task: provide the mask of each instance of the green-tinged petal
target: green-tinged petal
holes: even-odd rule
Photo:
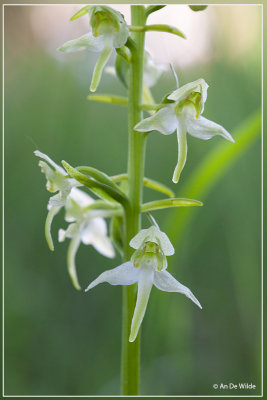
[[[90,90],[91,92],[95,92],[99,84],[102,74],[104,68],[110,56],[112,51],[112,47],[106,47],[101,53],[99,57],[95,66],[91,83]]]
[[[77,234],[71,239],[67,255],[67,263],[68,271],[74,286],[77,290],[80,290],[81,288],[79,284],[76,270],[75,257],[80,244],[80,238],[79,234]]]
[[[165,271],[158,271],[160,272],[155,272],[154,276],[154,280],[153,283],[159,290],[169,292],[176,292],[181,293],[185,295],[190,299],[198,306],[202,309],[202,307],[199,302],[190,290],[190,289],[183,285],[174,278],[169,272]]]
[[[69,53],[70,52],[74,52],[78,51],[87,50],[91,52],[101,52],[104,48],[104,43],[105,43],[103,35],[95,37],[91,32],[90,32],[76,39],[71,40],[66,42],[60,47],[57,49],[60,51]]]
[[[129,30],[124,18],[123,18],[119,31],[115,33],[114,37],[114,41],[113,43],[115,48],[119,48],[125,45],[129,36]]]
[[[185,125],[183,120],[179,118],[179,122],[177,131],[178,151],[178,159],[177,164],[174,171],[172,180],[175,184],[176,183],[178,182],[182,171],[185,165],[187,157],[187,143],[186,130]]]
[[[203,203],[197,200],[190,199],[184,198],[169,198],[171,199],[166,199],[158,200],[142,204],[141,208],[141,212],[146,212],[151,211],[168,208],[175,207],[199,206],[203,206]]]
[[[132,342],[136,339],[140,326],[143,320],[152,286],[153,282],[154,273],[153,268],[144,266],[144,267],[140,269],[140,273],[138,281],[138,288],[137,299],[134,313],[131,325],[131,329],[130,334],[129,341]]]
[[[201,78],[193,82],[188,83],[171,93],[167,98],[174,101],[178,103],[184,100],[193,92],[197,92],[201,94],[200,105],[199,103],[200,109],[200,115],[203,111],[205,102],[206,102],[208,85],[205,81],[205,80]]]
[[[111,37],[113,42],[113,46],[116,48],[123,46],[126,42],[129,36],[129,30],[123,15],[118,11],[108,6],[104,6],[100,5],[91,7],[89,11],[90,19],[90,23],[93,32],[95,36],[103,34],[107,37]]]
[[[136,269],[131,262],[127,262],[115,268],[104,272],[96,279],[89,285],[85,291],[87,291],[91,289],[97,285],[101,283],[106,282],[112,285],[130,285],[136,282],[137,282],[140,271],[137,267]]]
[[[88,13],[89,9],[93,6],[91,5],[87,5],[82,8],[77,12],[70,18],[70,21],[72,21]]]
[[[48,212],[47,217],[45,223],[45,237],[50,250],[53,251],[54,251],[53,238],[52,240],[51,230],[51,226],[54,216],[58,213],[61,208],[62,207],[51,207]]]
[[[134,238],[132,238],[129,244],[132,248],[137,249],[139,249],[145,241],[153,242],[159,244],[164,255],[169,256],[174,254],[174,249],[168,237],[165,233],[161,231],[155,226],[151,226],[150,228],[140,230]]]
[[[173,133],[177,127],[177,121],[174,110],[174,105],[171,104],[161,109],[153,115],[143,120],[136,125],[134,129],[140,132],[149,132],[155,130],[165,135],[168,135]]]
[[[57,49],[60,51],[69,53],[70,52],[74,52],[83,50],[87,50],[93,52],[101,52],[104,48],[104,39],[103,35],[95,37],[92,33],[88,33],[76,39],[71,40],[66,42],[60,47]]]
[[[56,178],[56,174],[55,170],[50,167],[47,163],[41,160],[40,160],[38,164],[40,166],[41,170],[41,171],[45,176],[47,181],[46,183],[46,187],[49,192],[53,193],[58,191],[59,190],[58,187],[55,182]]]
[[[235,142],[230,133],[224,128],[220,125],[201,116],[198,118],[187,118],[186,122],[187,132],[191,135],[200,139],[207,140],[213,137],[214,136],[219,135],[226,139],[227,140],[233,142]]]

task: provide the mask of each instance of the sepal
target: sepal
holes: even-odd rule
[[[90,8],[93,6],[91,5],[87,5],[82,8],[77,12],[70,18],[70,21],[72,21],[88,13]]]

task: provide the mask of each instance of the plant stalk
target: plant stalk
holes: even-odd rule
[[[129,206],[125,208],[124,229],[124,261],[129,261],[133,251],[129,245],[130,240],[135,236],[140,229],[140,212],[142,200],[144,171],[146,139],[146,134],[135,132],[134,127],[142,118],[142,112],[141,108],[142,100],[143,74],[144,44],[145,32],[134,32],[133,37],[135,44],[131,49],[132,55],[130,69],[128,101],[128,162]],[[121,373],[121,390],[123,395],[139,395],[140,356],[140,332],[134,342],[129,342],[130,328],[136,301],[136,285],[123,286],[122,354]],[[144,25],[146,21],[145,7],[141,5],[133,5],[131,8],[132,25]]]

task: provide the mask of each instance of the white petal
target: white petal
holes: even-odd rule
[[[96,279],[89,285],[85,291],[87,291],[91,289],[97,285],[101,283],[106,282],[112,285],[130,285],[136,282],[137,282],[140,271],[140,269],[139,268],[135,268],[131,262],[127,262],[115,268],[104,272]]]
[[[199,302],[190,290],[190,289],[183,285],[174,278],[169,272],[165,271],[161,271],[159,272],[155,272],[153,284],[160,290],[168,292],[176,292],[184,294],[190,299],[197,305],[201,308],[203,308],[202,307]]]
[[[84,208],[92,204],[94,201],[88,194],[80,190],[75,187],[74,186],[71,190],[70,194],[68,196],[65,206],[66,213],[65,214],[65,220],[68,222],[72,222],[81,218],[82,217],[84,212]]]
[[[141,132],[147,132],[155,130],[165,135],[168,135],[173,133],[177,127],[177,121],[174,110],[174,105],[172,104],[163,108],[158,111],[153,115],[143,120],[136,125],[134,129]]]
[[[71,223],[66,230],[60,229],[59,228],[58,236],[58,240],[59,242],[63,242],[66,238],[72,238],[77,235],[79,234],[79,225],[76,223]]]
[[[114,258],[115,257],[115,253],[114,249],[110,240],[107,236],[99,236],[95,237],[92,243],[92,244],[97,251],[101,254],[105,256],[110,258]]]
[[[110,240],[107,236],[107,228],[105,220],[103,218],[95,217],[97,218],[90,219],[83,224],[81,231],[81,239],[83,243],[87,245],[92,244],[99,253],[107,257],[112,258],[116,255]]]
[[[228,140],[232,142],[234,142],[234,140],[228,131],[227,131],[220,125],[201,116],[198,119],[194,118],[187,118],[186,122],[187,128],[188,133],[193,136],[202,139],[206,140],[211,138],[214,136],[219,135]]]
[[[80,207],[86,207],[94,202],[93,198],[83,191],[74,187],[71,192],[70,194],[70,198],[74,200]]]
[[[162,252],[167,256],[173,255],[175,251],[167,235],[156,227],[154,226],[149,227],[151,228],[140,230],[137,235],[133,238],[132,239],[129,244],[132,248],[137,249],[139,249],[142,244],[146,241],[150,241],[159,244],[161,247]]]
[[[100,52],[103,50],[104,46],[104,36],[102,35],[95,37],[90,31],[90,33],[83,35],[80,37],[76,39],[68,41],[58,48],[58,50],[65,52],[73,52],[83,50],[87,50],[93,52]]]
[[[55,179],[56,175],[55,170],[50,167],[47,163],[41,160],[40,160],[38,164],[40,166],[41,170],[41,171],[45,176],[47,181],[46,183],[46,187],[49,192],[53,193],[58,191],[58,187],[56,184]]]
[[[37,150],[33,152],[37,157],[41,158],[48,162],[51,166],[55,168],[55,170],[59,171],[62,175],[66,176],[67,174],[65,170],[61,167],[58,165],[45,154]]]
[[[48,212],[47,217],[45,223],[45,234],[46,240],[51,251],[55,250],[54,249],[53,240],[52,241],[51,230],[51,226],[54,216],[60,211],[61,207],[51,207]]]
[[[59,229],[58,234],[58,240],[59,242],[63,242],[66,238],[66,230],[62,229]]]
[[[178,118],[177,134],[178,150],[178,159],[177,164],[174,171],[172,180],[174,183],[178,183],[181,173],[185,165],[187,158],[187,139],[186,134],[187,136],[185,124],[183,118]]]
[[[92,244],[95,236],[105,236],[107,233],[107,229],[105,220],[102,218],[96,217],[98,218],[89,219],[86,221],[84,221],[81,231],[81,237],[84,244],[89,245],[87,244]]]
[[[183,86],[176,90],[170,95],[169,94],[168,99],[173,100],[178,103],[183,100],[193,92],[198,92],[201,94],[200,113],[202,113],[204,108],[204,105],[206,101],[207,97],[207,93],[208,85],[205,81],[204,79],[199,79],[197,80],[189,83]]]
[[[80,244],[80,238],[78,234],[72,238],[68,249],[67,258],[67,265],[69,274],[71,278],[73,284],[76,289],[80,290],[81,288],[79,284],[76,270],[75,257]]]
[[[149,297],[153,282],[154,273],[153,268],[144,267],[146,268],[141,268],[139,277],[138,282],[138,288],[137,299],[133,317],[131,325],[131,330],[129,340],[131,343],[135,340],[144,317]]]
[[[48,205],[50,206],[48,207],[61,207],[65,205],[67,198],[70,192],[71,188],[68,189],[70,190],[60,191],[55,195],[51,197],[50,197]]]
[[[123,17],[123,19],[121,19],[120,29],[119,30],[114,36],[114,41],[113,39],[114,47],[117,48],[122,47],[126,42],[129,36],[129,31],[128,27],[126,23]]]
[[[166,69],[166,66],[162,64],[156,64],[151,56],[148,51],[145,51],[144,56],[144,81],[145,83],[149,88],[155,85],[158,80],[162,74]]]

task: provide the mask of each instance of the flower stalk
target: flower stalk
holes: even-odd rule
[[[124,261],[128,261],[132,254],[132,250],[129,244],[130,240],[137,234],[140,229],[140,211],[142,199],[144,171],[146,139],[146,134],[140,134],[135,131],[134,127],[142,118],[142,111],[140,106],[142,102],[143,72],[144,46],[145,32],[137,32],[132,34],[136,45],[131,45],[131,51],[132,55],[130,68],[128,96],[128,170],[129,188],[129,198],[130,206],[126,209],[124,225],[125,232],[124,239]],[[136,301],[136,285],[123,286],[123,311],[122,334],[121,389],[123,395],[139,395],[140,336],[140,333],[134,342],[129,342],[130,328]],[[146,21],[145,10],[145,6],[131,6],[132,25],[144,25]]]

